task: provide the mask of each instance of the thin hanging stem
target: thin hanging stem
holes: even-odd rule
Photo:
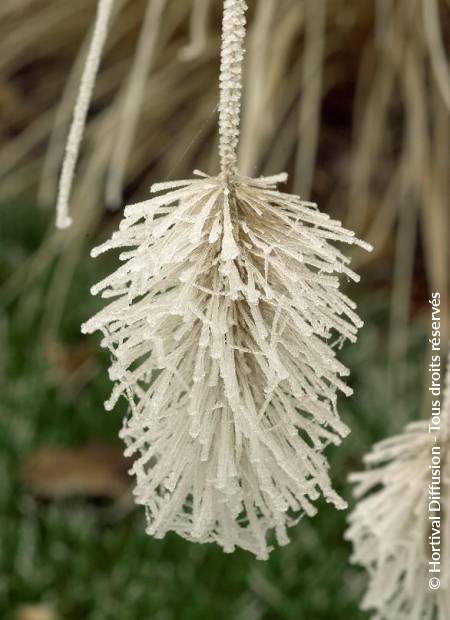
[[[237,148],[239,140],[239,129],[241,105],[242,77],[242,68],[244,53],[245,23],[245,13],[247,6],[244,0],[224,0],[224,8],[223,13],[220,76],[219,125],[219,151],[221,172],[224,177],[228,178],[237,172]]]
[[[166,4],[166,0],[149,0],[146,11],[131,72],[117,131],[117,138],[109,169],[106,185],[106,200],[109,205],[115,208],[119,207],[122,201],[122,197],[126,168],[129,159],[144,98],[148,74],[154,61],[155,51],[161,22],[162,14]]]
[[[195,0],[191,11],[190,28],[190,42],[182,48],[179,53],[179,57],[185,61],[191,60],[199,57],[204,50],[207,44],[208,22],[210,0]]]
[[[437,0],[430,0],[427,2],[422,1],[425,36],[429,50],[432,67],[438,88],[447,109],[450,109],[450,73],[446,57],[446,51],[442,39],[440,24],[439,5]]]
[[[327,0],[317,0],[313,2],[305,2],[305,46],[303,56],[302,79],[302,90],[299,125],[299,139],[296,159],[295,182],[295,191],[306,200],[310,199],[318,146],[320,123],[320,116],[323,82],[323,75],[327,19]]]
[[[108,31],[108,27],[112,11],[114,0],[99,0],[96,20],[92,39],[86,61],[67,143],[66,152],[59,184],[57,206],[56,227],[61,228],[67,228],[72,222],[68,212],[69,199],[81,142],[85,127],[87,114],[89,107],[103,49]]]

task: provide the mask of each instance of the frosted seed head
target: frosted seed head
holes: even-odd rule
[[[117,270],[92,289],[109,296],[109,304],[83,327],[85,331],[101,330],[104,334],[103,344],[114,356],[110,377],[117,384],[105,407],[111,409],[122,394],[129,400],[130,409],[121,434],[127,445],[127,453],[139,455],[134,468],[137,501],[145,506],[151,535],[162,536],[170,529],[189,539],[213,541],[230,550],[240,546],[265,559],[271,549],[265,541],[269,531],[275,529],[280,540],[287,540],[285,533],[303,514],[314,515],[313,503],[321,495],[340,509],[346,504],[332,489],[326,459],[320,454],[330,442],[337,444],[348,431],[336,413],[336,391],[351,392],[339,378],[346,373],[326,339],[331,334],[343,339],[353,339],[360,324],[352,303],[338,291],[338,278],[347,259],[333,248],[335,242],[349,243],[352,238],[346,231],[296,197],[274,191],[275,177],[242,180],[236,173],[229,189],[221,177],[208,177],[156,189],[161,192],[153,205],[155,220],[146,222],[137,215],[149,206],[143,203],[125,211],[125,223],[103,247],[121,249],[124,261]]]

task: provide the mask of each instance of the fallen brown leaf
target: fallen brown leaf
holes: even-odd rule
[[[43,604],[25,604],[27,605],[22,605],[17,608],[16,615],[16,620],[58,620],[53,610],[50,606]]]
[[[83,496],[88,498],[99,497],[106,497],[116,501],[129,493],[131,480],[127,472],[130,466],[130,461],[125,458],[120,447],[101,442],[86,444],[75,449],[59,448],[43,448],[36,451],[29,456],[23,464],[22,473],[22,479],[33,495],[42,499],[57,500],[72,496]]]

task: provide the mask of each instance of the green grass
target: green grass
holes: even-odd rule
[[[99,437],[115,442],[125,404],[107,415],[102,404],[108,394],[107,357],[101,353],[95,354],[96,374],[76,396],[62,386],[46,356],[39,330],[44,284],[37,285],[37,312],[22,312],[16,303],[0,315],[0,346],[2,350],[0,420],[0,618],[13,618],[17,606],[24,603],[50,602],[62,620],[359,620],[369,617],[357,608],[364,585],[364,573],[349,563],[350,546],[342,540],[347,514],[322,503],[318,517],[303,520],[291,532],[291,544],[274,550],[268,562],[260,562],[244,551],[225,556],[216,546],[191,544],[172,534],[160,541],[145,536],[143,514],[139,508],[119,519],[111,519],[107,512],[80,500],[43,505],[35,502],[19,478],[21,463],[36,447],[73,446]],[[337,489],[350,501],[350,489],[346,482],[348,472],[361,466],[361,457],[374,441],[398,429],[387,389],[389,371],[386,364],[386,303],[368,290],[361,294],[360,309],[366,324],[358,344],[344,347],[341,357],[351,369],[355,397],[341,400],[340,413],[353,432],[340,447],[327,450],[332,464],[332,476]],[[46,218],[22,206],[7,223],[3,212],[0,218],[0,278],[5,279],[37,246],[45,228]],[[89,297],[89,288],[108,267],[108,261],[91,261],[87,253],[74,278],[59,335],[61,342],[72,344],[80,339],[79,324],[90,315],[99,302]],[[422,327],[416,326],[408,359],[406,401],[411,417],[417,417],[421,391]],[[99,338],[92,337],[92,344],[96,350]]]

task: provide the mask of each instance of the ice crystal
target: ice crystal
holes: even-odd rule
[[[348,373],[326,341],[334,335],[354,341],[361,322],[354,312],[354,304],[338,289],[338,275],[358,279],[348,266],[348,259],[329,242],[359,243],[352,234],[308,202],[275,190],[275,183],[285,177],[250,179],[237,176],[229,183],[220,176],[155,185],[152,190],[163,193],[145,202],[127,207],[119,230],[93,254],[120,247],[123,265],[92,290],[114,300],[84,326],[86,333],[99,329],[104,333],[103,344],[114,353],[109,377],[117,383],[106,408],[111,409],[122,393],[132,405],[122,431],[129,456],[139,454],[132,469],[137,478],[136,501],[146,506],[149,533],[160,538],[170,530],[199,542],[216,541],[228,552],[240,546],[265,559],[268,553],[266,531],[274,527],[279,544],[287,541],[286,529],[302,514],[316,514],[312,503],[320,494],[341,509],[346,503],[332,490],[323,449],[328,442],[338,444],[348,431],[336,412],[336,390],[351,394],[341,378]]]
[[[368,587],[361,605],[363,609],[374,610],[374,617],[378,620],[447,620],[450,616],[450,557],[446,551],[450,535],[450,521],[447,516],[450,499],[449,425],[450,415],[450,362],[447,367],[446,386],[441,413],[441,432],[437,433],[438,441],[434,440],[436,433],[429,433],[429,421],[410,423],[402,433],[377,444],[364,459],[370,469],[352,475],[350,480],[356,484],[354,493],[358,502],[350,517],[346,536],[353,544],[352,561],[365,567],[369,577]],[[429,573],[429,563],[432,559],[432,534],[440,554],[440,573]],[[440,587],[434,590],[428,586],[431,576],[440,578]],[[440,501],[440,511],[430,512],[429,501],[434,499]],[[439,467],[431,471],[433,453],[439,461]],[[434,514],[440,520],[438,525],[430,520]],[[430,497],[430,487],[434,494]]]

